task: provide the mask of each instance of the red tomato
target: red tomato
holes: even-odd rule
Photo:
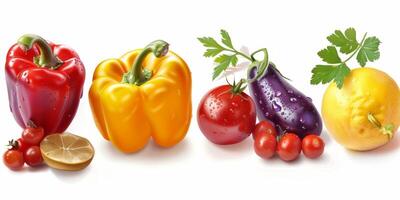
[[[262,133],[257,134],[256,138],[254,142],[254,149],[257,155],[261,157],[261,158],[268,159],[274,156],[276,149],[277,143],[276,139],[276,135],[275,135],[271,133],[266,133],[262,132]]]
[[[12,149],[6,151],[3,156],[3,161],[4,163],[9,169],[14,170],[18,170],[22,168],[24,164],[24,158],[22,152],[21,152],[17,150],[12,150]]]
[[[30,145],[39,145],[44,136],[44,129],[40,127],[26,127],[22,133],[22,137],[23,141]]]
[[[28,148],[24,154],[24,158],[26,163],[27,164],[32,167],[38,166],[39,165],[43,163],[43,160],[40,149],[38,146],[33,146],[29,148]]]
[[[293,133],[286,133],[288,134],[284,134],[280,139],[278,143],[277,150],[277,152],[280,158],[285,161],[291,161],[297,159],[301,151],[302,146],[300,138],[295,134]]]
[[[324,150],[324,146],[325,146],[324,142],[319,136],[315,135],[308,135],[303,139],[302,144],[302,146],[303,154],[307,157],[312,159],[321,156]]]
[[[16,146],[15,149],[18,150],[23,153],[24,152],[31,146],[29,145],[21,138],[20,138],[16,140],[17,144],[17,148]]]
[[[226,145],[240,142],[249,136],[254,129],[256,120],[256,114],[255,105],[252,99],[246,93],[242,92],[236,94],[232,93],[232,86],[228,85],[224,85],[215,88],[208,92],[202,99],[199,105],[197,116],[198,124],[200,129],[207,139],[216,144]]]
[[[253,139],[255,139],[259,133],[267,133],[272,134],[276,137],[277,136],[277,132],[275,127],[271,122],[263,120],[264,121],[261,121],[256,125],[254,130],[253,133]]]
[[[31,146],[25,143],[27,142],[24,142],[22,138],[20,138],[16,140],[10,140],[8,144],[9,145],[7,145],[10,150],[17,150],[23,153],[23,152],[27,151],[25,150]]]

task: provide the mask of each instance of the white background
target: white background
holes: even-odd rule
[[[326,151],[322,158],[315,160],[302,158],[292,163],[285,163],[278,159],[263,161],[254,154],[250,137],[240,144],[229,146],[217,146],[210,143],[199,130],[196,119],[197,106],[200,99],[211,88],[224,84],[224,80],[211,81],[212,60],[201,57],[204,49],[195,38],[201,36],[219,36],[220,27],[228,30],[236,47],[245,45],[252,50],[267,46],[271,59],[284,75],[291,78],[294,85],[312,98],[318,109],[326,86],[310,86],[309,81],[312,67],[321,61],[315,53],[329,43],[324,38],[335,30],[354,26],[359,34],[367,31],[381,39],[381,58],[372,65],[384,71],[400,82],[400,61],[399,57],[400,29],[398,25],[400,14],[396,1],[351,1],[347,0],[323,1],[231,1],[173,1],[75,1],[29,1],[5,0],[0,2],[0,63],[4,64],[7,50],[23,33],[36,33],[53,42],[66,44],[74,48],[79,54],[86,67],[87,73],[84,93],[77,115],[67,131],[89,138],[96,150],[95,158],[88,168],[79,172],[62,172],[45,167],[13,172],[0,163],[0,199],[75,199],[101,197],[117,199],[257,199],[297,198],[320,199],[381,199],[396,196],[400,177],[400,135],[396,136],[391,143],[380,149],[371,152],[361,153],[347,151],[330,138],[324,129],[323,134],[326,144]],[[193,79],[193,116],[190,129],[184,141],[172,149],[160,149],[151,143],[140,153],[126,155],[119,152],[102,138],[96,128],[91,115],[87,94],[94,68],[102,60],[113,57],[118,57],[130,50],[142,47],[156,39],[164,39],[171,44],[170,48],[184,58],[191,68]],[[6,144],[9,139],[19,137],[21,130],[9,111],[4,74],[0,69],[0,144]],[[357,63],[352,63],[351,67],[357,67]],[[1,153],[6,149],[1,146]]]

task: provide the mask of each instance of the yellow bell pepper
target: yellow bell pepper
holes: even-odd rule
[[[159,146],[166,147],[170,147],[180,142],[185,136],[189,127],[191,118],[191,74],[187,65],[184,60],[174,53],[168,50],[168,43],[162,40],[158,40],[151,43],[143,49],[134,50],[125,54],[119,59],[109,59],[102,62],[96,67],[93,77],[93,81],[89,93],[89,99],[91,108],[96,125],[104,138],[109,141],[120,150],[127,153],[135,152],[145,147],[151,137]]]

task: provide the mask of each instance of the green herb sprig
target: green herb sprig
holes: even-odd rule
[[[327,39],[332,45],[328,46],[324,49],[318,52],[318,56],[327,64],[320,64],[315,66],[312,70],[311,84],[318,84],[320,83],[325,84],[330,82],[333,80],[339,89],[343,87],[344,79],[350,72],[350,68],[347,66],[347,62],[356,55],[356,59],[363,68],[367,62],[372,62],[380,58],[380,54],[379,49],[380,41],[376,36],[367,37],[367,33],[364,34],[360,42],[357,40],[356,31],[354,28],[347,28],[344,32],[337,30],[332,34],[327,37]],[[349,55],[346,59],[341,59],[338,52],[339,48],[340,54]]]
[[[221,43],[218,43],[214,38],[210,37],[202,37],[198,39],[206,49],[205,53],[203,55],[206,57],[212,57],[217,64],[214,68],[212,79],[214,80],[221,75],[221,73],[230,67],[234,67],[238,63],[239,57],[241,57],[251,62],[248,68],[257,67],[257,74],[255,78],[256,79],[263,75],[265,73],[269,63],[268,56],[267,48],[263,48],[256,51],[249,55],[236,49],[233,44],[230,36],[228,32],[224,30],[220,30],[221,39]],[[261,61],[257,60],[254,56],[258,53],[263,53],[264,57]],[[253,80],[242,79],[242,81],[248,82]]]
[[[237,51],[233,45],[230,35],[226,30],[221,30],[220,32],[222,44],[218,43],[214,38],[210,37],[202,37],[197,39],[203,44],[203,46],[207,48],[203,55],[206,57],[213,57],[217,64],[214,68],[212,79],[216,79],[221,73],[231,66],[236,66],[238,60],[238,56],[241,56],[248,60],[252,60],[250,56],[247,55],[243,52]]]

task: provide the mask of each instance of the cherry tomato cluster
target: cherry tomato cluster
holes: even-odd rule
[[[273,124],[267,121],[262,121],[257,124],[253,133],[254,143],[254,149],[257,155],[264,159],[269,159],[273,157],[276,153],[282,160],[287,161],[292,161],[297,159],[302,151],[305,156],[312,159],[317,158],[322,155],[325,145],[323,141],[319,136],[311,134],[308,135],[301,140],[296,134],[292,133],[287,133],[281,136],[277,136],[277,132]]]
[[[3,161],[6,166],[12,170],[18,170],[22,168],[25,163],[31,167],[35,167],[40,165],[44,162],[41,154],[40,147],[39,148],[40,143],[44,137],[44,131],[42,127],[31,126],[23,130],[21,138],[14,140],[9,141],[9,149],[4,153],[3,157]]]

